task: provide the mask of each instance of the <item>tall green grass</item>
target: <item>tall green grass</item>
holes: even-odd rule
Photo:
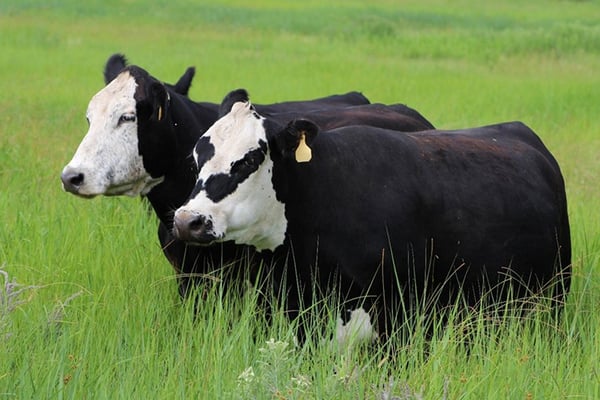
[[[0,269],[8,273],[8,282],[0,275],[0,398],[376,398],[600,398],[599,341],[600,221],[596,207],[599,196],[600,105],[600,29],[597,22],[600,6],[592,1],[468,2],[423,1],[329,2],[219,1],[206,5],[180,0],[168,2],[64,1],[7,1],[0,3],[0,79]],[[419,326],[411,337],[396,343],[393,352],[374,346],[337,349],[328,338],[336,332],[334,312],[313,328],[310,340],[301,348],[294,345],[294,327],[278,313],[270,325],[255,311],[256,293],[252,291],[224,295],[219,284],[207,280],[196,318],[190,304],[179,301],[174,273],[161,252],[156,237],[156,221],[135,198],[102,198],[85,201],[63,193],[58,176],[86,131],[85,112],[89,99],[103,86],[101,71],[108,56],[117,50],[165,81],[175,81],[189,64],[198,69],[190,96],[195,99],[218,102],[231,88],[247,87],[254,101],[264,103],[360,89],[374,102],[403,102],[419,110],[439,128],[457,128],[518,119],[533,127],[556,156],[563,170],[567,186],[574,249],[573,289],[559,324],[549,323],[543,313],[530,315],[525,323],[509,316],[490,327],[476,311],[469,323],[457,321],[428,340]],[[465,328],[473,332],[470,345],[465,347]]]

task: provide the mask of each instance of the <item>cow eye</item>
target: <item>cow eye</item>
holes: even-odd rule
[[[246,170],[252,167],[252,161],[247,158],[245,158],[232,163],[230,172],[233,174],[237,173],[243,170]]]
[[[232,164],[230,173],[234,174],[241,173],[249,173],[257,169],[257,160],[251,156],[247,156],[242,159],[237,161]]]
[[[119,125],[123,123],[130,122],[134,122],[136,118],[136,115],[134,114],[124,114],[120,116],[118,123]]]

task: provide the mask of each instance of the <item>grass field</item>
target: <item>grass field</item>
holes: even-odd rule
[[[600,399],[600,220],[598,210],[600,198],[600,4],[595,1],[542,0],[485,2],[455,1],[318,1],[213,1],[209,6],[183,0],[149,2],[5,0],[0,5],[0,267],[6,275],[0,275],[0,399],[200,398],[315,399]],[[279,316],[270,327],[255,315],[253,294],[223,297],[218,284],[206,283],[207,298],[195,319],[190,305],[179,301],[172,269],[161,253],[156,236],[156,221],[135,198],[102,198],[86,201],[62,192],[59,175],[86,131],[85,112],[89,99],[103,87],[102,69],[109,54],[120,52],[164,81],[175,81],[188,65],[196,65],[197,73],[190,95],[195,100],[219,102],[229,90],[245,86],[255,102],[265,103],[360,90],[374,102],[402,102],[414,107],[440,128],[468,127],[509,120],[523,120],[539,134],[561,164],[567,185],[574,254],[574,283],[561,323],[555,325],[534,314],[526,324],[511,318],[488,330],[475,318],[475,337],[467,352],[459,326],[440,331],[428,343],[419,332],[398,346],[394,355],[375,348],[336,349],[323,338],[334,330],[334,318],[303,347],[293,346],[293,328]]]

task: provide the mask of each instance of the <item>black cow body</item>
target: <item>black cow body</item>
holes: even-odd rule
[[[252,189],[268,184],[253,177],[265,173],[260,165],[243,175],[223,163],[223,172],[213,172],[220,161],[209,154],[197,154],[203,161],[194,198],[176,212],[176,232],[191,242],[202,243],[234,239],[241,243],[258,247],[265,265],[271,266],[273,276],[288,277],[287,309],[292,317],[314,300],[313,283],[324,292],[334,284],[346,299],[364,298],[376,305],[380,333],[389,332],[402,316],[399,303],[410,306],[433,292],[438,306],[452,305],[462,295],[471,306],[481,300],[485,291],[490,288],[493,301],[503,301],[511,291],[515,299],[537,293],[554,282],[553,296],[559,304],[569,289],[571,246],[564,183],[558,164],[534,132],[522,123],[512,122],[465,130],[410,133],[400,135],[393,131],[369,126],[350,126],[318,133],[316,125],[304,120],[294,121],[284,128],[267,118],[257,130],[256,138],[245,139],[249,149],[263,148],[267,158],[263,160],[276,197],[266,214],[271,220],[254,222],[243,232],[243,226],[227,227],[229,195],[222,190],[242,192],[237,208],[250,207],[248,215],[260,215],[260,205],[274,197],[265,195],[264,202],[246,200],[252,196],[263,196],[264,190]],[[257,116],[247,110],[247,125],[240,121],[245,113],[237,109],[235,133],[215,124],[207,134],[210,139],[199,151],[220,154],[228,146],[241,148],[235,135],[246,135]],[[293,154],[304,140],[312,150],[311,160],[300,162]],[[285,226],[285,234],[280,238],[272,226]],[[228,133],[226,142],[211,139]],[[284,215],[277,214],[278,202],[283,204]]]
[[[277,121],[289,121],[295,118],[299,115],[312,121],[318,125],[321,130],[327,130],[345,126],[356,125],[368,125],[403,132],[416,132],[435,129],[433,125],[419,113],[415,110],[403,104],[394,104],[390,105],[378,104],[366,104],[336,108],[335,110],[328,109],[314,110],[306,112],[290,112],[278,113],[274,116]]]
[[[388,131],[362,127],[343,128],[319,135],[312,144],[314,156],[310,163],[303,164],[284,158],[274,161],[273,180],[277,194],[285,204],[288,227],[285,244],[273,253],[274,260],[283,260],[293,251],[296,268],[302,279],[304,293],[310,296],[310,276],[320,275],[323,284],[338,273],[345,285],[340,292],[353,298],[366,295],[386,304],[395,304],[399,298],[407,305],[425,296],[426,290],[434,294],[442,305],[452,305],[461,292],[470,306],[481,300],[483,288],[499,288],[499,292],[490,294],[490,298],[505,299],[510,286],[515,298],[540,292],[547,284],[556,283],[554,296],[559,303],[569,287],[568,279],[558,282],[559,274],[568,274],[571,258],[570,238],[564,185],[558,165],[533,132],[521,123],[507,123],[468,130],[447,132],[441,131],[400,136]],[[385,312],[379,311],[380,329],[393,320]],[[515,278],[511,285],[502,284],[511,277]],[[299,308],[292,300],[291,309]]]

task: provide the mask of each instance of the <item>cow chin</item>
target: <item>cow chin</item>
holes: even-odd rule
[[[207,237],[195,238],[191,239],[190,241],[186,241],[186,244],[197,247],[209,247],[217,243],[219,239],[213,236],[205,236]]]
[[[201,231],[197,230],[185,230],[179,229],[178,225],[175,223],[173,228],[173,232],[176,238],[180,240],[184,241],[189,245],[195,246],[206,247],[210,246],[218,242],[220,238],[212,233],[204,230]]]
[[[67,186],[63,184],[63,190],[76,196],[80,198],[89,199],[91,199],[99,195],[105,194],[101,192],[86,190],[87,188],[83,187],[69,186]]]
[[[94,194],[85,194],[73,191],[68,191],[76,196],[85,199],[92,199],[96,197],[98,195]]]

